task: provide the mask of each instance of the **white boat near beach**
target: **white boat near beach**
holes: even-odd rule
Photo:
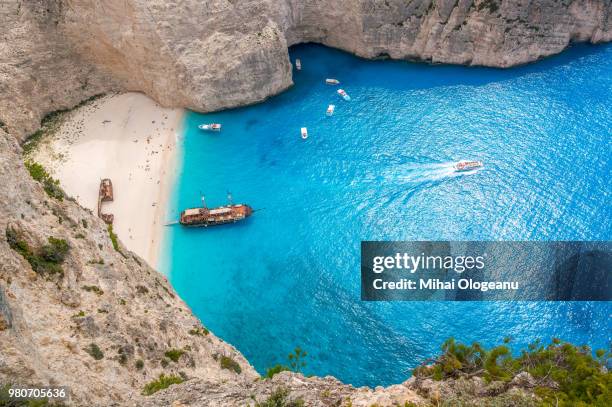
[[[330,104],[327,109],[326,114],[328,116],[332,116],[334,112],[335,109],[335,105],[331,104]]]
[[[331,85],[337,85],[341,82],[339,80],[331,78],[328,78],[325,80],[326,84]]]
[[[210,124],[202,124],[198,126],[199,129],[209,131],[220,131],[221,129],[221,124],[216,123],[212,123]]]
[[[308,134],[307,129],[306,127],[302,127],[301,130],[301,137],[302,139],[306,139],[308,138]]]
[[[342,89],[338,89],[337,92],[343,99],[347,101],[351,100],[350,96]]]

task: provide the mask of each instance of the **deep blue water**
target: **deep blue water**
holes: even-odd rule
[[[595,347],[607,347],[612,337],[611,303],[366,303],[360,301],[360,240],[610,240],[611,234],[612,46],[577,46],[562,54],[531,65],[506,70],[429,65],[387,61],[367,61],[322,46],[304,45],[291,48],[291,58],[302,58],[303,71],[294,73],[295,87],[256,106],[203,115],[192,113],[186,117],[182,162],[168,217],[176,218],[180,209],[198,205],[200,191],[206,194],[209,206],[225,204],[226,191],[231,190],[235,200],[262,210],[242,224],[210,229],[168,228],[162,266],[179,294],[213,332],[238,348],[259,371],[282,361],[297,344],[309,352],[307,374],[330,374],[355,385],[386,385],[404,380],[416,364],[438,353],[439,345],[448,337],[492,345],[511,335],[516,350],[537,338],[547,340],[554,336]],[[462,159],[477,159],[485,162],[485,170],[455,177],[449,163]],[[353,101],[340,100],[334,87],[323,84],[326,77],[338,78]],[[220,134],[201,133],[198,123],[221,122],[224,130]],[[324,116],[329,103],[337,105],[333,117]],[[308,126],[309,140],[300,140],[301,126]]]

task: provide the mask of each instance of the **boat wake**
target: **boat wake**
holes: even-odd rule
[[[411,164],[397,166],[385,171],[381,178],[389,182],[397,182],[418,184],[421,183],[433,182],[460,177],[476,173],[479,169],[459,172],[454,169],[455,162],[447,162],[443,163]]]

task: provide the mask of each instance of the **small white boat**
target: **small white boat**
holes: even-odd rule
[[[331,104],[330,104],[327,109],[326,114],[328,116],[332,116],[334,112],[335,109],[335,105]]]
[[[295,63],[296,67],[296,68],[298,71],[301,70],[301,61],[300,59],[296,59]]]
[[[477,169],[483,167],[483,163],[480,161],[460,161],[456,163],[455,163],[453,167],[456,173],[457,172],[463,172]]]
[[[220,131],[221,129],[221,124],[216,123],[212,123],[210,124],[202,124],[198,126],[199,129],[209,131]]]
[[[306,139],[308,138],[308,134],[307,129],[306,127],[302,127],[301,130],[301,137],[302,139]]]
[[[326,84],[331,85],[337,85],[341,82],[339,80],[331,78],[328,78],[325,80]]]
[[[342,89],[338,89],[337,92],[343,99],[348,101],[351,100],[350,96]]]

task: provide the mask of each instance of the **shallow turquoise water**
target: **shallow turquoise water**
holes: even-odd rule
[[[611,222],[612,46],[581,46],[539,63],[508,70],[439,66],[387,61],[366,61],[322,46],[305,45],[292,48],[291,56],[302,58],[303,71],[294,73],[294,88],[259,105],[212,114],[189,114],[185,123],[182,164],[168,217],[176,218],[181,208],[199,205],[199,191],[205,192],[209,206],[225,204],[226,190],[232,190],[235,199],[261,210],[245,223],[213,229],[168,228],[162,267],[181,296],[213,332],[237,347],[259,371],[282,361],[297,344],[309,352],[307,374],[330,374],[355,385],[390,384],[404,380],[416,364],[435,354],[446,337],[492,345],[511,335],[516,349],[537,338],[548,339],[553,336],[606,348],[612,336],[611,303],[365,303],[360,301],[359,245],[361,240],[469,240],[610,240]],[[456,177],[449,165],[460,158],[484,160],[485,170]],[[323,80],[327,77],[338,78],[353,101],[345,102]],[[198,123],[222,122],[221,134],[201,133]],[[337,105],[333,117],[324,116],[329,103]],[[309,140],[300,140],[301,126],[308,126]]]

